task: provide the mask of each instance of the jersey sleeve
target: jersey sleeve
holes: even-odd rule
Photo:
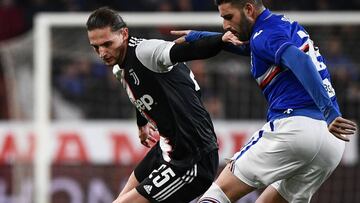
[[[185,41],[188,42],[193,42],[210,36],[221,35],[222,37],[223,33],[218,32],[200,31],[199,31],[191,30],[185,37]],[[234,45],[231,43],[225,43],[223,47],[224,50],[234,54],[246,56],[250,56],[250,48],[249,44],[240,45],[238,46]]]
[[[281,58],[282,64],[289,68],[294,74],[313,99],[313,100],[323,114],[325,118],[328,125],[337,117],[342,115],[338,110],[337,106],[334,106],[332,101],[329,96],[329,95],[324,86],[322,79],[310,57],[304,53],[294,46],[289,46],[284,52]]]
[[[253,38],[252,42],[252,46],[255,53],[257,55],[262,58],[266,59],[266,60],[275,64],[276,65],[280,65],[281,61],[281,57],[286,48],[292,45],[291,39],[286,32],[282,32],[281,30],[277,30],[270,29],[266,30],[260,30],[255,33],[252,37]]]
[[[148,122],[141,114],[136,108],[136,115],[137,123],[138,127],[141,127],[147,124]]]
[[[214,56],[220,52],[223,48],[224,43],[223,43],[222,39],[222,35],[213,35],[188,43],[184,43],[176,44],[171,48],[170,53],[170,58],[173,63],[182,62],[193,60],[206,59]]]
[[[175,43],[173,42],[166,41],[162,40],[152,39],[150,40],[145,40],[139,43],[136,48],[135,51],[137,57],[142,64],[149,69],[155,72],[166,72],[170,71],[173,64],[172,63],[170,59],[170,50]]]
[[[185,37],[185,41],[188,42],[192,42],[196,41],[205,37],[217,35],[222,35],[222,33],[218,32],[201,31],[197,31],[193,30],[189,32]]]

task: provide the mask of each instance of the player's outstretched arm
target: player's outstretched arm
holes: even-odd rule
[[[170,52],[170,59],[173,64],[177,63],[178,62],[183,62],[193,60],[206,59],[212,57],[216,55],[223,49],[224,43],[222,40],[222,35],[211,35],[213,36],[208,36],[195,41],[190,43],[187,43],[175,44],[171,47]]]
[[[191,43],[196,41],[210,36],[221,35],[222,35],[222,39],[224,43],[223,50],[239,55],[248,56],[250,55],[250,48],[249,43],[248,41],[244,42],[239,40],[234,34],[229,31],[228,30],[225,34],[218,32],[200,31],[188,30],[175,30],[169,32],[173,35],[178,36],[178,38],[173,41],[177,44],[186,43]]]
[[[199,31],[191,30],[173,30],[175,31],[170,31],[171,34],[179,37],[173,41],[178,44],[186,42],[193,42],[206,37],[217,35],[222,35],[222,33],[218,32]]]
[[[340,139],[345,141],[349,141],[348,135],[351,135],[355,133],[357,128],[356,123],[353,122],[347,119],[341,117],[337,117],[336,119],[332,121],[328,127],[329,131],[335,136]]]
[[[172,30],[174,31],[170,31],[170,34],[177,36],[178,38],[173,41],[178,44],[179,44],[187,42],[186,40],[186,36],[192,31],[190,30]]]

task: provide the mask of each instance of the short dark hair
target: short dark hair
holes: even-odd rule
[[[123,28],[128,26],[126,24],[118,12],[107,7],[101,7],[101,8],[94,10],[90,15],[88,19],[86,24],[88,32],[89,31],[100,28],[111,27],[112,32],[113,31],[117,31]]]
[[[218,6],[225,3],[230,3],[236,5],[244,6],[247,3],[251,3],[255,5],[257,6],[255,7],[259,7],[264,5],[263,4],[262,0],[215,0],[215,4]]]

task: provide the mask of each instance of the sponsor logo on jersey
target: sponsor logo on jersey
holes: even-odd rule
[[[253,37],[254,40],[257,36],[259,36],[263,31],[263,30],[259,30],[261,31],[256,32]]]
[[[150,194],[151,190],[152,190],[152,186],[150,185],[145,185],[144,188],[147,193]]]
[[[143,117],[155,127],[157,126],[155,121],[153,120],[144,112],[142,111],[146,109],[150,111],[152,109],[151,106],[154,102],[153,98],[149,95],[146,94],[139,99],[136,99],[133,94],[127,82],[124,78],[124,74],[121,74],[121,80],[120,80],[123,85],[123,86],[126,91],[131,102],[139,111]],[[124,72],[123,70],[122,73]]]
[[[146,94],[144,95],[140,98],[136,100],[135,101],[135,105],[138,110],[139,108],[139,111],[142,111],[146,109],[146,110],[150,111],[152,109],[151,105],[154,104],[154,100],[153,99],[150,95]]]
[[[130,77],[131,75],[134,81],[134,84],[137,85],[141,84],[140,83],[140,81],[135,72],[133,69],[130,69],[129,71]]]
[[[282,113],[287,114],[291,114],[293,111],[294,110],[290,108],[286,110]]]

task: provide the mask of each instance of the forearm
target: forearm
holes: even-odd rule
[[[281,57],[281,63],[290,69],[301,83],[303,86],[313,99],[313,100],[323,114],[328,124],[330,124],[336,117],[341,116],[340,112],[334,107],[332,102],[328,94],[323,85],[322,80],[317,70],[310,57],[304,53],[294,46],[289,46],[284,52]]]
[[[250,44],[246,44],[238,46],[234,45],[230,43],[226,43],[223,49],[225,51],[235,54],[245,56],[250,56]]]
[[[234,45],[231,43],[224,43],[223,50],[224,50],[231,53],[238,54],[236,55],[250,56],[250,45],[248,44],[246,44],[238,46]],[[185,38],[186,42],[193,42],[209,36],[213,36],[218,35],[222,36],[223,34],[224,33],[217,32],[199,31],[191,31]]]
[[[171,48],[170,53],[170,58],[172,62],[172,63],[183,62],[191,60],[204,59],[209,58],[216,55],[217,54],[222,50],[224,43],[222,40],[222,35],[216,35],[212,36],[209,36],[193,42],[188,43],[176,44]]]

